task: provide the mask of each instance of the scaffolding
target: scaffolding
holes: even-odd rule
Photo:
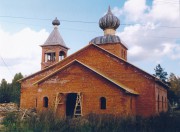
[[[82,95],[79,91],[79,93],[77,93],[76,101],[74,109],[74,113],[73,117],[77,117],[82,116]],[[58,105],[60,105],[64,104],[63,99],[64,94],[70,94],[68,93],[57,93],[55,98],[54,113],[56,113]]]
[[[62,103],[63,93],[57,93],[55,98],[55,102],[54,113],[56,113],[58,105],[61,104],[61,105],[65,103],[63,101]]]

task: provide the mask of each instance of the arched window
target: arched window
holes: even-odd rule
[[[163,99],[163,95],[162,97],[162,111],[164,108],[163,109],[164,105],[163,102],[164,104]]]
[[[100,100],[100,108],[102,109],[106,109],[106,98],[105,97],[101,97]]]
[[[48,106],[48,97],[44,97],[43,100],[43,106],[47,108]]]
[[[35,100],[35,105],[37,108],[37,97]]]
[[[59,61],[65,58],[66,56],[64,51],[60,51],[59,54]]]
[[[158,113],[159,111],[159,94],[158,97],[158,101],[157,99],[158,105]]]
[[[123,59],[123,48],[121,51],[121,56]]]
[[[130,99],[130,108],[132,111],[132,96]]]
[[[166,98],[165,96],[165,110],[167,106],[166,105],[166,101],[167,103]]]

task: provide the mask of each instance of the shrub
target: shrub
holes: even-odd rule
[[[157,116],[153,116],[148,118],[143,118],[139,116],[135,117],[126,117],[111,115],[103,114],[105,115],[90,114],[84,117],[72,118],[64,119],[66,118],[60,118],[56,117],[52,111],[43,111],[36,116],[32,116],[28,118],[23,121],[20,120],[17,113],[11,113],[7,115],[3,122],[6,128],[6,131],[20,132],[75,132],[110,132],[108,131],[115,132],[123,131],[130,132],[145,132],[143,131],[150,132],[157,132],[162,131],[166,132],[171,131],[180,131],[180,114],[174,113],[175,114],[167,113],[162,113]]]

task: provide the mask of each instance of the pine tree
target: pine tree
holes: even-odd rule
[[[154,70],[155,70],[155,74],[153,74],[154,76],[158,78],[164,82],[168,81],[167,80],[167,74],[168,76],[167,72],[165,72],[163,68],[162,68],[160,64],[158,64]]]
[[[0,86],[0,103],[9,103],[11,99],[11,93],[10,88],[11,90],[11,85],[7,83],[8,82],[4,79],[2,79]]]
[[[18,104],[19,104],[20,100],[20,87],[21,87],[19,82],[17,81],[22,78],[23,78],[22,74],[21,73],[17,73],[16,75],[15,73],[14,79],[13,77],[12,83],[6,83],[8,82],[4,79],[3,78],[0,84],[0,103],[5,103],[14,102]]]
[[[12,81],[12,85],[11,83],[12,87],[12,91],[10,92],[12,92],[11,101],[14,102],[18,103],[19,105],[20,99],[20,87],[21,87],[19,82],[17,81],[22,78],[23,78],[23,75],[20,73],[16,73]]]

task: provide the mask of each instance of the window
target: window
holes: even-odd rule
[[[164,102],[163,101],[163,95],[162,98],[162,111],[164,106],[163,105]]]
[[[35,100],[35,105],[37,108],[37,97]]]
[[[54,61],[55,61],[55,55],[56,57],[55,52],[51,52],[49,53],[45,53],[45,62]]]
[[[59,54],[59,61],[65,58],[65,52],[64,51],[60,51]]]
[[[105,97],[101,97],[100,100],[100,108],[102,109],[106,109],[106,98]]]
[[[123,48],[121,51],[121,56],[123,59]]]
[[[124,60],[126,58],[126,54],[124,49]]]
[[[158,113],[159,111],[159,94],[158,97],[158,101],[157,99],[158,105]]]
[[[132,96],[130,99],[130,108],[132,111]]]
[[[166,98],[165,96],[165,108],[165,110],[167,106],[166,105],[167,105],[166,101],[167,103]]]
[[[43,106],[47,108],[48,106],[48,97],[44,97],[43,100]]]

